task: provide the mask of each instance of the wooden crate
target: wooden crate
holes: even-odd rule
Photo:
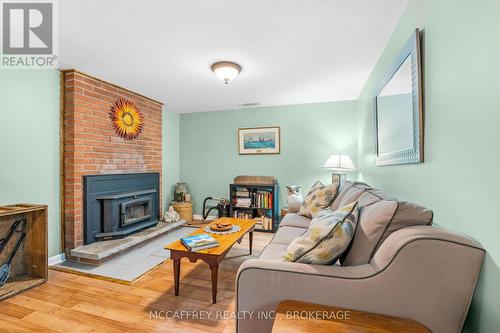
[[[17,252],[12,262],[11,269],[11,276],[5,285],[0,288],[0,301],[46,282],[48,274],[47,228],[47,206],[43,205],[23,204],[15,204],[17,205],[0,206],[0,239],[5,238],[13,222],[25,217],[27,222],[24,228],[26,235],[22,245]],[[4,263],[14,247],[19,235],[16,233],[11,239],[8,245],[0,256],[0,263]]]
[[[240,175],[234,178],[234,184],[242,184],[249,185],[247,184],[264,185],[269,185],[276,184],[277,182],[275,177],[271,176],[250,176]]]

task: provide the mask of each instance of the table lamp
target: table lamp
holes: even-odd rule
[[[324,164],[323,168],[334,171],[332,174],[332,183],[338,183],[343,184],[346,180],[346,172],[352,171],[356,170],[355,169],[354,165],[348,155],[336,154],[330,156]]]

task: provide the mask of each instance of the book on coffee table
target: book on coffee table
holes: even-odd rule
[[[197,251],[201,250],[215,247],[219,246],[219,242],[208,234],[199,234],[196,235],[184,237],[180,239],[181,243],[190,251]]]

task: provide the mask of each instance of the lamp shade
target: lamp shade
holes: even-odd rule
[[[355,167],[351,160],[349,156],[340,154],[335,154],[337,155],[331,155],[324,164],[323,168],[331,170],[340,171],[354,171]]]

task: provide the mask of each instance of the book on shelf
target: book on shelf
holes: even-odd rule
[[[265,216],[260,216],[253,219],[256,221],[256,228],[261,229],[268,230],[272,230],[272,218]]]
[[[205,249],[212,248],[219,246],[219,242],[208,234],[202,233],[202,234],[191,236],[184,237],[180,239],[181,243],[190,251],[197,251]]]
[[[245,219],[252,219],[252,215],[251,213],[247,213],[243,212],[235,211],[233,215],[235,215],[232,217],[236,218]]]
[[[272,193],[267,191],[258,191],[255,193],[253,193],[253,206],[257,208],[272,209]]]
[[[263,217],[263,223],[264,229],[268,230],[272,230],[272,219],[268,217]]]

